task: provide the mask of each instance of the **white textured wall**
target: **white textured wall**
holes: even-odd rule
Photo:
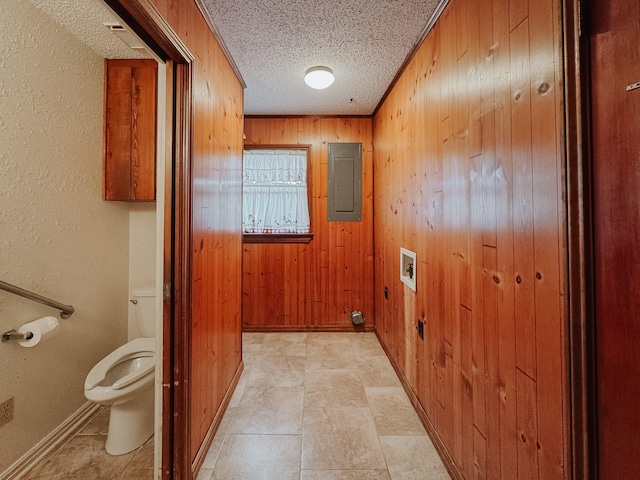
[[[0,173],[0,279],[74,305],[76,312],[69,320],[61,320],[61,333],[49,342],[32,349],[21,348],[16,343],[0,344],[0,400],[15,395],[15,419],[0,429],[0,473],[84,403],[83,385],[86,374],[97,361],[127,339],[129,208],[125,203],[109,203],[101,201],[101,177],[103,60],[25,0],[0,0]],[[0,291],[0,329],[4,331],[44,315],[56,314],[52,309]]]

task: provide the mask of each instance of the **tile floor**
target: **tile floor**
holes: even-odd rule
[[[154,448],[153,437],[138,449],[128,454],[117,456],[107,454],[105,447],[109,416],[109,410],[103,407],[98,414],[78,433],[69,440],[45,462],[39,465],[21,478],[24,480],[150,480],[154,478],[153,462]]]
[[[375,335],[371,333],[244,333],[243,338],[245,369],[197,480],[442,480],[450,478],[414,410]]]
[[[371,333],[244,333],[243,338],[245,369],[197,480],[442,480],[450,478],[414,410],[375,335]],[[98,415],[45,462],[27,474],[23,480],[126,480],[153,479],[153,438],[133,453],[116,457],[108,455],[104,449],[108,423],[108,410],[103,409]]]

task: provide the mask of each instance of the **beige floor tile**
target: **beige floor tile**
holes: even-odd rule
[[[300,445],[301,439],[299,435],[228,435],[210,480],[298,480],[300,473]]]
[[[154,468],[143,468],[127,467],[124,472],[120,478],[122,480],[154,480]]]
[[[236,407],[240,404],[244,391],[249,380],[251,375],[251,371],[245,364],[245,368],[242,373],[231,398],[229,404],[230,407]]]
[[[242,340],[243,350],[247,348],[247,346],[254,344],[261,344],[266,334],[261,332],[246,332],[242,334]]]
[[[402,386],[394,369],[386,356],[360,356],[357,360],[358,369],[362,380],[365,387],[391,387]]]
[[[213,474],[213,470],[208,468],[201,468],[197,475],[196,480],[209,480],[211,479]]]
[[[338,334],[330,332],[314,332],[307,334],[307,340],[306,340],[308,347],[326,345],[345,345],[350,343],[350,335],[354,335],[349,333],[338,333]]]
[[[154,437],[151,437],[144,445],[137,449],[135,455],[132,460],[128,465],[128,467],[141,468],[153,468],[154,462]]]
[[[430,440],[428,436],[381,436],[380,439],[390,475],[391,480],[451,480],[448,473]]]
[[[302,446],[302,468],[308,470],[377,470],[386,468],[373,418],[368,407],[340,407],[312,408],[304,407]]]
[[[233,407],[229,406],[225,412],[211,444],[203,462],[202,468],[214,469],[213,468],[217,460],[223,444],[231,424],[234,420],[237,407]]]
[[[305,375],[305,358],[294,356],[260,356],[252,370],[247,386],[252,387],[287,386],[292,387],[304,385]]]
[[[78,435],[108,435],[108,429],[110,413],[110,409],[106,407],[101,407],[97,414],[82,428]]]
[[[300,480],[390,480],[390,478],[387,470],[302,470]]]
[[[364,389],[357,370],[351,370],[343,369],[341,370],[308,370],[306,374],[305,383],[305,390],[304,405],[310,407],[343,406],[367,406],[367,400]]]
[[[351,337],[351,343],[356,357],[371,356],[386,356],[383,349],[374,333],[362,333]]]
[[[237,409],[229,431],[230,434],[244,433],[249,434],[300,434],[302,429],[302,422],[304,391],[304,387],[247,387],[243,396],[242,401]]]
[[[265,355],[300,356],[304,357],[306,354],[306,343],[307,333],[270,333],[265,335],[261,345],[260,354]]]
[[[353,350],[349,341],[345,339],[347,341],[337,342],[332,342],[324,341],[307,344],[307,355],[306,370],[312,370],[341,369],[357,369],[357,363]]]
[[[118,479],[137,452],[134,452],[119,456],[110,456],[105,449],[105,437],[100,435],[81,435],[74,437],[51,457],[48,461],[40,465],[22,478],[26,480],[44,479],[49,480],[74,480],[81,479],[104,480]]]
[[[426,432],[419,419],[410,401],[402,387],[367,387],[365,390],[369,406],[373,416],[379,436],[426,435]]]
[[[443,480],[449,477],[402,388],[397,376],[374,334],[368,333],[244,333],[243,338],[245,369],[196,480],[273,480]],[[109,417],[109,409],[103,409],[83,429],[81,433],[60,449],[58,453],[23,478],[52,480],[101,479],[136,480],[153,478],[153,439],[136,451],[124,456],[109,456],[104,449]]]

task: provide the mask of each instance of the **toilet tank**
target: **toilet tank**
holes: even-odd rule
[[[134,289],[132,293],[135,307],[134,310],[138,328],[142,336],[150,338],[156,336],[156,321],[155,314],[156,308],[155,301],[156,297],[154,288],[142,288],[140,289]]]

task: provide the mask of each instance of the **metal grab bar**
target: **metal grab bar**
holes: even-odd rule
[[[31,300],[57,309],[61,311],[60,316],[64,319],[68,318],[75,312],[74,307],[70,305],[66,305],[48,298],[21,288],[5,282],[0,281],[0,289]]]

